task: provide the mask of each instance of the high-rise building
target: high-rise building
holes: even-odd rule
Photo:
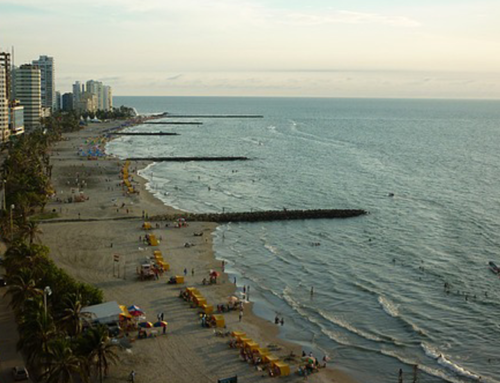
[[[103,83],[98,81],[90,80],[86,82],[86,91],[95,95],[96,95],[97,99],[97,109],[100,110],[104,110],[104,100],[103,87]]]
[[[55,106],[56,110],[61,110],[62,108],[62,104],[61,93],[58,91],[56,91],[55,96],[56,94],[56,99]]]
[[[73,93],[66,93],[62,95],[62,110],[65,111],[70,111],[74,109],[75,109],[73,103]]]
[[[8,107],[7,90],[6,77],[5,73],[6,71],[4,67],[0,65],[0,136],[1,142],[5,142],[9,139],[8,118]]]
[[[32,129],[40,125],[41,111],[41,74],[40,69],[36,66],[28,64],[25,64],[13,70],[15,81],[14,87],[15,98],[19,100],[22,106],[24,106],[24,125],[27,130]]]
[[[40,56],[38,60],[33,60],[32,64],[40,68],[41,76],[41,92],[42,108],[52,108],[54,111],[56,108],[56,101],[55,78],[55,73],[54,60],[52,57],[44,56]]]
[[[0,52],[0,67],[3,67],[5,70],[5,75],[4,75],[6,83],[6,98],[10,100],[11,98],[12,100],[12,85],[11,66],[12,68],[11,61],[11,57],[10,53],[4,52]]]
[[[112,88],[109,86],[103,86],[103,110],[107,111],[111,111],[113,107]]]
[[[76,107],[78,104],[79,103],[82,92],[82,86],[80,82],[78,81],[76,81],[73,85],[73,108],[77,109],[76,108]]]

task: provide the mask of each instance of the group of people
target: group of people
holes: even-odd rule
[[[200,315],[201,321],[201,326],[205,328],[216,327],[216,319],[212,316],[208,316],[208,315],[204,313]]]
[[[280,319],[277,314],[274,321],[274,322],[277,326],[279,323],[282,327],[284,324],[284,319],[283,317]]]

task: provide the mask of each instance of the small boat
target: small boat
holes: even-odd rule
[[[497,266],[494,262],[490,261],[489,263],[489,267],[492,272],[498,275],[500,274],[500,267]]]

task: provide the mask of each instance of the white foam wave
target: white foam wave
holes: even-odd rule
[[[383,296],[379,296],[378,299],[379,304],[380,304],[385,312],[389,315],[395,318],[399,317],[398,305],[397,305],[392,302],[387,298]]]
[[[264,246],[267,250],[273,254],[277,254],[278,252],[277,248],[271,245],[267,244],[264,245]]]
[[[384,342],[383,339],[377,336],[358,329],[351,324],[347,321],[341,318],[335,316],[322,310],[318,310],[318,312],[323,318],[332,323],[354,334],[371,341],[380,342]]]
[[[430,345],[426,343],[422,343],[421,346],[427,356],[437,361],[438,364],[458,375],[474,380],[479,381],[483,381],[480,375],[465,368],[453,362],[437,348]]]

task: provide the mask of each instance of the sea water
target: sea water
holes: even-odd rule
[[[419,382],[500,382],[500,279],[488,270],[488,261],[500,262],[500,101],[255,98],[115,97],[115,103],[135,107],[140,113],[205,114],[260,114],[263,119],[219,119],[191,118],[204,125],[142,125],[130,130],[178,132],[178,136],[121,137],[108,144],[108,151],[118,156],[248,156],[250,162],[220,162],[154,163],[140,173],[149,180],[148,188],[166,204],[191,212],[253,211],[275,209],[351,208],[368,210],[370,215],[344,220],[311,220],[280,222],[234,223],[219,226],[214,234],[216,258],[227,260],[231,281],[236,276],[238,287],[248,286],[257,314],[273,322],[276,315],[284,318],[280,336],[296,342],[319,358],[328,354],[332,364],[363,382],[380,383],[395,382],[401,367],[406,381],[412,381],[413,365],[418,365]]]

